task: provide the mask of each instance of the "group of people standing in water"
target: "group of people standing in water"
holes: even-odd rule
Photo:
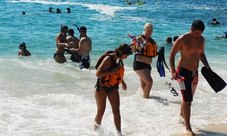
[[[80,39],[74,36],[74,31],[73,29],[69,29],[68,31],[68,26],[65,25],[61,27],[61,31],[56,37],[56,49],[54,54],[54,58],[56,62],[61,63],[63,63],[67,61],[64,55],[66,51],[72,55],[71,58],[73,61],[78,62],[80,63],[80,67],[81,69],[86,68],[88,69],[90,66],[90,58],[89,54],[92,49],[92,43],[91,39],[87,36],[87,29],[85,26],[81,26],[78,30],[80,34]],[[70,35],[68,36],[67,37],[67,32]],[[78,60],[75,60],[76,59]]]
[[[140,86],[143,92],[143,98],[149,98],[150,91],[153,85],[153,80],[151,74],[151,68],[152,58],[157,56],[158,52],[152,47],[157,46],[155,41],[151,37],[153,31],[153,27],[151,23],[146,23],[143,30],[142,35],[133,37],[130,45],[126,44],[122,44],[112,52],[107,54],[106,55],[101,63],[97,68],[96,77],[97,75],[98,79],[94,90],[97,107],[97,113],[95,119],[94,129],[98,130],[101,124],[103,115],[105,111],[106,105],[106,99],[108,98],[111,106],[114,118],[114,123],[117,131],[121,136],[121,125],[120,104],[119,91],[118,93],[119,84],[122,84],[122,89],[126,91],[127,86],[124,80],[124,66],[122,60],[127,58],[127,56],[135,52],[133,64],[133,69],[140,79]],[[169,61],[172,74],[172,79],[177,80],[180,76],[184,77],[185,88],[184,90],[180,89],[182,96],[182,102],[180,110],[180,118],[185,125],[187,135],[195,135],[191,127],[190,123],[191,109],[191,105],[195,92],[198,82],[198,69],[200,60],[204,64],[207,69],[211,69],[204,53],[205,40],[202,34],[205,29],[203,21],[199,20],[195,20],[191,26],[190,31],[178,37],[173,46],[170,52],[169,57]],[[175,65],[175,57],[178,52],[180,52],[180,56],[178,61],[177,68]]]
[[[152,58],[158,56],[157,46],[155,40],[151,38],[153,31],[153,27],[151,23],[146,23],[143,28],[143,31],[141,35],[132,37],[132,41],[131,45],[123,43],[112,52],[108,52],[104,55],[102,55],[102,59],[97,66],[96,77],[97,75],[97,80],[94,91],[97,108],[95,119],[94,130],[99,130],[106,107],[106,99],[108,98],[111,106],[114,118],[114,123],[117,131],[121,135],[120,97],[118,90],[121,83],[123,90],[127,90],[127,86],[124,80],[124,67],[123,60],[125,59],[134,52],[133,69],[140,79],[140,86],[143,92],[143,98],[148,98],[153,84],[153,80],[151,74],[151,68]],[[180,89],[182,96],[182,102],[180,110],[180,117],[185,125],[187,135],[194,135],[190,124],[191,106],[198,82],[198,69],[200,60],[204,64],[207,69],[211,69],[204,53],[205,39],[202,34],[205,29],[204,23],[200,20],[195,20],[191,26],[190,31],[178,37],[173,45],[169,55],[169,62],[172,75],[172,79],[177,80],[179,76],[184,77],[185,88],[184,90]],[[79,57],[80,68],[90,68],[90,59],[89,54],[92,49],[92,42],[86,33],[88,29],[84,26],[79,27],[78,30],[80,34],[80,39],[74,36],[74,30],[69,28],[65,25],[61,27],[61,32],[56,37],[56,49],[54,55],[54,60],[59,63],[63,63],[67,61],[64,55],[66,51]],[[25,42],[22,42],[19,47],[22,50],[17,54],[25,56],[32,54],[26,50]],[[175,56],[180,51],[180,55],[177,66],[175,66]]]

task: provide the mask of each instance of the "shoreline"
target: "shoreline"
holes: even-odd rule
[[[227,136],[227,124],[210,124],[212,125],[208,125],[203,128],[199,128],[197,132],[193,132],[196,134],[194,135],[205,136]],[[170,136],[186,136],[186,133],[182,133],[178,134],[174,134]]]

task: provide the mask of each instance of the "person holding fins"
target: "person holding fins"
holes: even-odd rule
[[[20,52],[19,50],[18,55],[23,56],[29,56],[32,54],[26,49],[26,45],[25,42],[21,42],[19,46]]]
[[[127,44],[121,44],[120,46],[113,51],[110,52],[110,51],[101,56],[98,61],[95,67],[97,68],[96,75],[98,77],[97,82],[95,86],[94,92],[97,106],[97,113],[95,117],[94,131],[98,131],[100,127],[105,110],[106,106],[106,99],[108,98],[109,101],[112,109],[114,120],[115,127],[119,134],[121,135],[121,125],[120,104],[120,98],[118,90],[119,88],[119,84],[122,84],[122,89],[125,90],[127,89],[127,85],[124,81],[124,67],[123,60],[127,58],[132,52],[130,46]]]
[[[132,49],[133,52],[136,52],[135,57],[134,55],[133,69],[139,77],[140,79],[140,84],[141,88],[143,91],[143,98],[148,98],[153,84],[153,80],[151,76],[151,68],[152,58],[157,56],[157,47],[156,43],[151,37],[151,36],[153,32],[153,27],[151,23],[146,23],[144,26],[144,31],[143,29],[142,35],[135,37],[132,40],[133,44]]]
[[[184,77],[184,83],[185,87],[180,89],[182,96],[182,102],[180,110],[180,114],[179,121],[184,122],[186,130],[187,135],[193,136],[195,135],[193,131],[192,130],[190,122],[191,112],[191,103],[192,103],[195,92],[198,82],[198,70],[200,60],[204,65],[205,65],[206,69],[210,69],[210,67],[206,58],[206,56],[204,52],[205,40],[202,34],[205,29],[205,27],[204,23],[200,20],[195,20],[192,24],[189,32],[182,35],[177,39],[172,48],[169,55],[169,61],[172,74],[172,79],[176,80],[180,77]],[[176,69],[175,65],[175,57],[178,52],[180,52],[180,56],[178,60],[178,65]]]

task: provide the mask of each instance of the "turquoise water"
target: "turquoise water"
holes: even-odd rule
[[[226,24],[227,5],[225,0],[202,0],[198,1],[192,0],[166,0],[160,1],[158,6],[156,1],[151,0],[143,5],[126,5],[123,0],[97,0],[95,1],[89,0],[4,0],[0,2],[0,18],[1,22],[0,41],[0,90],[1,94],[0,99],[1,106],[0,117],[0,131],[1,135],[65,135],[101,135],[110,136],[115,135],[115,131],[113,123],[111,110],[108,104],[103,120],[103,132],[93,132],[93,122],[96,111],[96,107],[93,92],[93,88],[96,81],[94,65],[98,57],[107,50],[113,50],[122,43],[130,43],[130,38],[126,37],[128,33],[132,35],[141,35],[145,22],[152,22],[154,29],[152,38],[157,42],[158,46],[165,46],[165,52],[166,60],[168,63],[168,55],[171,48],[165,44],[166,37],[171,36],[180,35],[189,31],[192,22],[196,19],[202,19],[207,26],[203,34],[206,40],[205,53],[212,69],[227,81],[227,71],[226,67],[227,57],[227,40],[216,39],[215,36],[224,36],[223,31],[227,30],[227,25],[223,25],[213,26],[208,24],[214,16],[219,21]],[[129,56],[125,63],[126,67],[125,76],[125,80],[128,86],[128,91],[125,92],[120,90],[121,98],[122,132],[125,135],[136,136],[138,135],[151,136],[161,135],[166,136],[177,133],[181,133],[185,130],[183,126],[176,124],[181,98],[172,96],[166,84],[171,77],[167,70],[166,78],[160,78],[156,69],[156,58],[154,58],[152,65],[152,75],[154,82],[151,95],[154,99],[143,100],[141,95],[139,85],[139,79],[132,69],[133,56]],[[93,49],[90,54],[91,58],[91,66],[90,70],[81,71],[78,67],[77,63],[68,62],[64,64],[59,64],[54,61],[53,54],[55,51],[55,38],[60,29],[61,23],[75,30],[75,35],[80,36],[76,29],[72,24],[73,22],[80,26],[85,25],[88,29],[88,36],[92,39],[93,45]],[[215,94],[201,75],[198,87],[192,108],[192,119],[193,129],[200,129],[209,124],[227,123],[226,99],[227,93],[226,87],[222,92]],[[32,56],[28,57],[18,57],[18,46],[21,41],[25,42]],[[58,7],[63,12],[60,14],[46,12],[50,6],[55,12]],[[66,8],[70,7],[72,13],[66,14]],[[26,11],[26,15],[22,15],[22,11]],[[166,127],[165,131],[161,130]]]

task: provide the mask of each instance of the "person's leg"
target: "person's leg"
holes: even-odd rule
[[[136,74],[140,77],[141,85],[142,90],[143,88],[144,94],[143,98],[148,98],[153,84],[153,80],[151,76],[151,70],[147,69],[140,69],[142,70],[138,70],[134,71],[136,72]]]
[[[114,123],[117,130],[121,133],[121,122],[120,107],[119,109],[120,105],[120,101],[119,96],[118,87],[115,87],[114,90],[112,90],[108,96],[108,98],[110,102],[112,109],[112,110],[114,117]]]
[[[97,106],[97,113],[95,119],[95,123],[99,125],[101,125],[103,115],[105,111],[106,103],[106,95],[107,95],[105,91],[106,90],[104,90],[100,87],[98,91],[97,90],[97,86],[94,91],[95,95],[96,102]],[[98,126],[96,125],[94,125],[94,130],[96,130]]]
[[[191,130],[190,121],[191,107],[191,102],[183,102],[182,105],[182,111],[185,122],[186,130]]]

